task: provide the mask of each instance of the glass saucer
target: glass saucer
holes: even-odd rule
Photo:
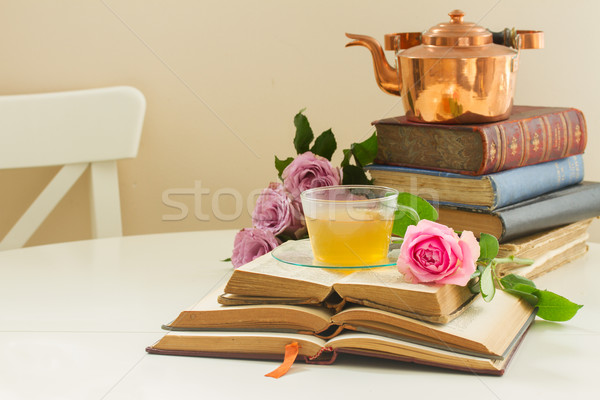
[[[387,259],[373,265],[366,265],[346,266],[326,264],[314,259],[309,238],[302,240],[291,240],[284,243],[276,248],[272,251],[272,256],[279,261],[289,264],[304,267],[334,269],[365,269],[383,267],[395,265],[399,254],[399,245],[391,244]]]

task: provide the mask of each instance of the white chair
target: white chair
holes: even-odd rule
[[[145,98],[139,90],[131,87],[111,87],[97,89],[41,94],[0,96],[0,169],[64,165],[0,243],[0,250],[23,247],[54,208],[89,166],[91,170],[91,198],[92,236],[97,237],[122,236],[121,213],[116,160],[136,157],[138,150],[145,111]]]

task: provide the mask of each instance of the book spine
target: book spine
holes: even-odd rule
[[[600,183],[595,183],[584,182],[559,191],[557,196],[552,193],[535,198],[522,204],[518,204],[493,211],[502,221],[503,231],[500,241],[505,242],[512,239],[528,235],[542,230],[548,229],[586,219],[600,216]]]
[[[492,186],[494,194],[494,203],[490,209],[499,208],[513,204],[553,191],[581,182],[584,176],[583,156],[577,155],[553,161],[529,166],[522,168],[499,172],[488,176]]]
[[[587,130],[585,120],[582,112],[576,109],[565,110],[519,120],[507,121],[475,128],[480,133],[483,147],[483,156],[481,165],[475,175],[488,174],[513,168],[541,163],[583,153],[587,140]]]

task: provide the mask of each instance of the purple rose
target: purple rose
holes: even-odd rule
[[[310,152],[306,152],[294,158],[296,159],[286,167],[282,174],[284,188],[291,196],[293,201],[299,201],[300,193],[305,190],[318,187],[340,185],[340,173],[338,168],[334,168],[328,160],[323,157],[317,156]]]
[[[234,247],[231,259],[233,266],[237,268],[267,253],[277,247],[280,243],[280,242],[271,231],[256,228],[248,229],[246,228],[237,233],[234,240]]]
[[[284,233],[296,238],[296,234],[304,228],[303,218],[301,213],[295,206],[284,190],[283,185],[279,183],[271,183],[268,188],[264,189],[259,196],[254,210],[252,216],[253,227],[271,231],[275,236]]]

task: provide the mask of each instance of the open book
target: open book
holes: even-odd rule
[[[332,363],[337,353],[351,353],[407,361],[456,369],[501,375],[516,345],[534,318],[534,311],[526,302],[502,292],[498,292],[493,302],[488,304],[478,296],[471,306],[451,322],[441,325],[417,320],[382,310],[352,305],[338,313],[322,308],[311,306],[273,305],[221,306],[214,300],[222,288],[218,288],[202,301],[179,315],[174,321],[164,327],[173,330],[146,350],[151,353],[242,358],[281,358],[286,344],[296,341],[300,344],[300,354],[309,362]]]
[[[452,351],[492,358],[502,358],[514,339],[528,323],[533,313],[531,307],[526,302],[503,292],[498,292],[493,302],[486,304],[480,296],[459,316],[446,324],[437,324],[418,320],[382,310],[356,305],[350,305],[336,313],[332,310],[314,306],[270,305],[222,306],[214,300],[223,287],[219,287],[194,306],[181,312],[178,317],[163,328],[173,330],[262,331],[289,332],[312,335],[326,339],[334,337],[345,331],[357,331],[395,338]]]
[[[334,362],[337,354],[344,353],[409,362],[482,374],[499,375],[503,374],[522,337],[518,337],[505,357],[498,359],[474,356],[421,345],[411,342],[380,336],[362,333],[345,333],[328,340],[321,339],[313,336],[289,333],[285,334],[264,332],[260,333],[240,332],[171,332],[164,336],[160,341],[146,349],[147,353],[169,355],[281,360],[286,345],[296,341],[300,346],[299,354],[306,363],[330,364]]]
[[[435,285],[411,284],[404,281],[395,266],[368,270],[355,270],[348,272],[328,269],[306,268],[285,264],[274,259],[269,253],[236,270],[224,290],[225,294],[219,297],[219,303],[226,305],[263,304],[324,304],[339,311],[347,302],[363,305],[430,322],[445,323],[456,317],[467,308],[473,297],[467,288],[453,285]],[[516,273],[531,279],[539,276],[585,254],[588,248],[586,242],[589,236],[587,232],[592,220],[586,219],[571,224],[548,230],[502,244],[498,257],[514,256],[534,259],[532,266],[514,263],[497,265],[499,275]]]
[[[452,285],[413,284],[405,281],[395,266],[370,269],[342,270],[301,267],[280,262],[267,253],[234,271],[224,290],[225,294],[218,299],[221,304],[229,305],[274,303],[281,304],[308,304],[319,305],[323,304],[339,310],[347,302],[368,306],[419,319],[439,323],[446,323],[461,313],[474,298],[468,288]]]

